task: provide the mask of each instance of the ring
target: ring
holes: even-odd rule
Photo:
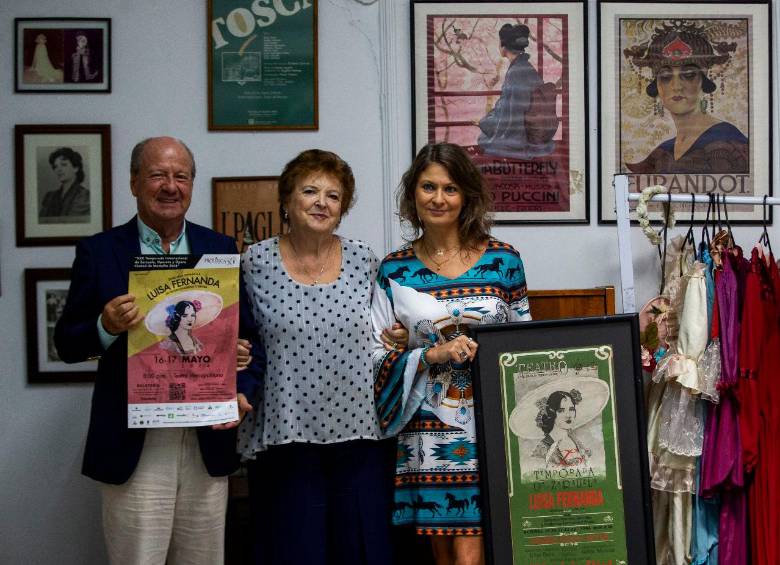
[[[463,351],[462,350],[459,354],[459,355],[461,359],[465,359],[467,357],[467,353]]]
[[[398,343],[394,341],[390,343],[390,344],[393,349],[397,349],[398,345]]]
[[[470,337],[468,337],[467,340],[469,342],[473,342],[473,339]]]

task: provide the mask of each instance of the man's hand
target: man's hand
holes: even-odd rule
[[[237,346],[237,371],[241,371],[247,368],[252,359],[251,352],[251,348],[252,346],[249,340],[239,338]]]
[[[143,320],[144,316],[135,302],[135,297],[130,294],[124,294],[116,297],[107,303],[104,307],[101,320],[104,328],[109,334],[116,335],[123,333]]]
[[[247,412],[251,412],[254,410],[244,394],[238,392],[237,397],[239,416],[238,420],[221,424],[211,425],[212,429],[219,430],[225,430],[233,428],[240,424]]]

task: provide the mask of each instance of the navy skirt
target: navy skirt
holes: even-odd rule
[[[396,439],[382,441],[356,440],[326,445],[295,443],[271,447],[248,464],[255,561],[256,565],[390,565],[394,562],[391,538],[391,524],[395,447]]]

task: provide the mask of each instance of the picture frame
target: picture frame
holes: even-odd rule
[[[71,268],[29,268],[24,270],[24,275],[27,351],[27,379],[29,384],[50,383],[67,383],[90,382],[94,380],[97,368],[97,361],[86,361],[81,363],[67,364],[60,359],[53,342],[54,327],[64,307],[71,279]]]
[[[207,0],[208,104],[208,131],[318,130],[318,93],[317,12],[318,0],[304,0],[290,4],[275,2],[270,6],[238,0]]]
[[[16,246],[59,246],[75,244],[80,238],[108,229],[111,224],[111,145],[110,124],[70,124],[66,125],[15,125],[16,218]]]
[[[655,564],[638,325],[637,314],[477,326],[472,329],[479,346],[474,368],[475,401],[487,562],[495,565],[564,562]]]
[[[279,210],[278,184],[279,176],[248,176],[246,177],[216,177],[212,179],[212,199],[213,229],[236,239],[237,251],[242,254],[252,243],[281,234],[284,230]]]
[[[769,1],[635,2],[600,0],[598,4],[598,52],[600,97],[598,212],[600,225],[616,223],[613,178],[614,174],[627,174],[631,193],[659,184],[675,193],[716,194],[759,197],[772,195],[772,21]],[[762,224],[762,206],[729,205],[729,215],[731,224]],[[686,74],[691,76],[690,93],[672,92]],[[649,218],[654,221],[662,220],[662,205],[651,203]],[[706,205],[697,205],[693,222],[702,223],[706,214]],[[687,132],[678,143],[678,127]]]
[[[415,153],[428,143],[448,141],[464,147],[487,181],[494,199],[494,218],[496,224],[586,224],[590,222],[588,175],[587,26],[587,5],[585,1],[514,2],[505,0],[479,2],[412,0],[413,146]],[[512,49],[502,48],[502,34]],[[502,32],[502,25],[515,26]]]
[[[111,18],[72,18],[14,18],[14,90],[18,93],[111,93]]]

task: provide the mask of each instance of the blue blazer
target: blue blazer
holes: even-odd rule
[[[64,311],[56,326],[54,338],[58,353],[65,362],[72,363],[100,357],[92,400],[90,420],[83,462],[82,473],[96,480],[113,484],[122,484],[128,480],[136,468],[143,447],[145,429],[129,429],[127,425],[127,332],[121,334],[107,350],[103,350],[97,330],[97,320],[106,303],[117,296],[128,293],[129,270],[133,257],[141,254],[136,218],[129,223],[78,241],[72,272],[72,279]],[[218,431],[206,426],[196,428],[205,467],[211,476],[224,476],[234,471],[238,465],[235,429]],[[236,253],[235,240],[209,229],[187,221],[186,232],[192,254],[219,253]],[[263,347],[254,344],[253,351],[255,359],[251,368],[239,373],[240,378],[251,381],[256,378],[258,367],[264,367]],[[252,326],[242,285],[241,332],[242,336],[257,335]]]

